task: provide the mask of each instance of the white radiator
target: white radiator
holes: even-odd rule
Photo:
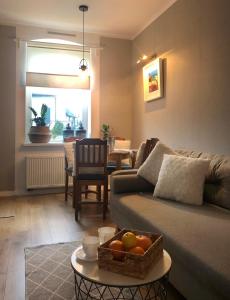
[[[58,154],[51,153],[47,154],[40,154],[42,155],[33,154],[26,156],[26,188],[28,189],[57,187],[64,186],[65,179],[64,164],[64,157],[63,153]]]

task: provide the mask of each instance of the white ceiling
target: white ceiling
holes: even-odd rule
[[[0,23],[11,24],[29,25],[69,31],[82,31],[82,14],[78,9],[79,4],[85,4],[89,6],[89,11],[85,13],[85,31],[102,35],[132,39],[177,0],[35,0],[0,0]]]

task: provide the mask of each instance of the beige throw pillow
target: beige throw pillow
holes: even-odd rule
[[[145,142],[142,142],[138,149],[136,156],[136,158],[134,168],[137,169],[141,166],[143,160],[144,154],[144,152],[146,144]]]
[[[190,158],[181,156],[169,155],[164,155],[164,157],[161,168],[159,174],[158,181],[155,188],[154,193],[154,197],[158,197],[177,201],[189,204],[202,205],[203,201],[203,192],[205,177],[208,171],[210,160],[203,159],[197,158]]]
[[[145,161],[140,167],[137,173],[140,176],[154,185],[156,185],[158,178],[159,173],[163,159],[164,154],[169,154],[176,155],[176,152],[175,152],[171,149],[162,143],[158,142]]]

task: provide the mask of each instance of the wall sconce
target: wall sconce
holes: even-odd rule
[[[152,59],[158,58],[157,57],[157,55],[155,54],[148,56],[144,54],[143,56],[142,54],[141,58],[140,56],[136,62],[136,64],[145,63],[143,62],[150,61]]]

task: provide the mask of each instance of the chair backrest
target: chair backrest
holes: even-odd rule
[[[94,172],[102,173],[106,174],[107,158],[107,141],[95,138],[85,138],[87,139],[78,140],[76,141],[75,150],[75,174],[77,175],[81,173],[96,173]]]
[[[114,149],[130,149],[131,145],[131,140],[121,139],[116,139],[115,137],[114,145]]]
[[[152,151],[159,140],[158,138],[150,138],[152,139],[147,139],[146,142],[144,150],[143,159],[142,163],[146,160],[150,153]]]

